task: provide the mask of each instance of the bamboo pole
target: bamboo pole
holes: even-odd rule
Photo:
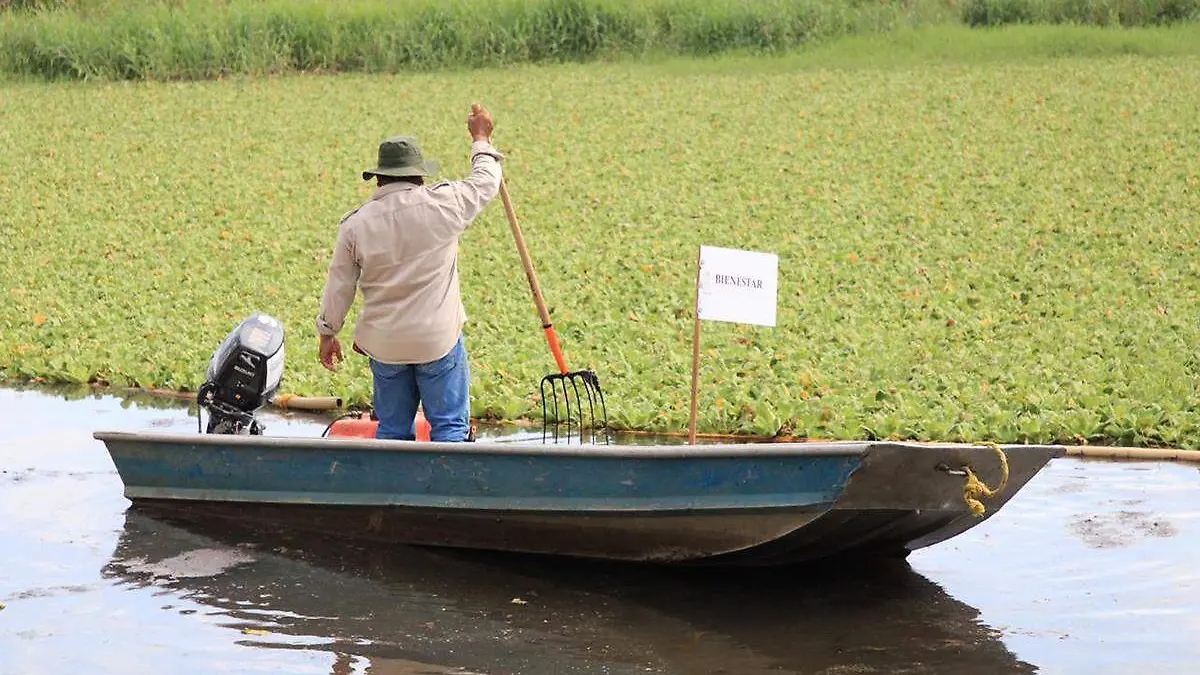
[[[1132,460],[1146,460],[1196,462],[1200,462],[1200,451],[1162,448],[1116,447],[1094,446],[1069,446],[1065,455],[1075,457]]]
[[[282,409],[313,411],[324,411],[340,409],[343,407],[343,399],[339,397],[326,396],[308,397],[285,393],[277,395],[270,405]],[[195,392],[184,392],[172,390],[156,389],[130,389],[129,391],[146,394],[157,397],[172,398],[182,400],[195,400],[197,395]]]
[[[305,397],[288,394],[280,394],[272,402],[277,408],[286,409],[312,411],[324,411],[340,409],[343,405],[343,399],[339,397]]]
[[[1145,461],[1171,461],[1193,463],[1200,463],[1200,450],[1161,448],[1105,446],[1064,446],[1068,457],[1099,459]],[[782,436],[775,437],[714,433],[697,434],[695,427],[697,412],[697,397],[699,350],[699,331],[697,318],[693,355],[693,374],[691,419],[687,436],[689,443],[694,445],[697,438],[745,442],[782,443],[813,443],[828,442],[834,439]],[[283,394],[276,397],[272,404],[279,408],[312,411],[325,411],[343,407],[343,399],[336,397],[303,397],[290,394]],[[159,389],[129,388],[124,391],[178,399],[195,399],[196,393]],[[648,432],[633,430],[623,430],[617,433],[634,436],[680,437],[684,435],[678,432]],[[121,389],[102,386],[94,388],[112,391]],[[514,426],[522,426],[521,421],[516,421]],[[531,420],[526,425],[535,426]],[[972,444],[961,444],[970,448]]]
[[[327,396],[308,397],[285,393],[277,395],[270,405],[282,409],[313,411],[326,411],[340,409],[344,406],[343,398]],[[136,394],[143,394],[155,397],[195,401],[197,396],[196,392],[190,392],[153,388],[119,388],[97,387],[111,391],[124,391]]]

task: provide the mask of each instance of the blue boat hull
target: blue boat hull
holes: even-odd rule
[[[962,479],[939,468],[970,466],[988,482],[999,482],[999,459],[992,448],[871,443],[779,444],[680,447],[566,447],[493,444],[436,444],[389,441],[154,434],[100,433],[125,484],[125,493],[139,508],[186,517],[219,517],[393,542],[645,561],[780,564],[840,554],[902,555],[963,531],[982,519],[970,513],[962,496]],[[989,515],[1063,449],[1051,446],[1008,448],[1009,487],[988,504]]]

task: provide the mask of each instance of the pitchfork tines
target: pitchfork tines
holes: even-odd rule
[[[581,443],[585,441],[587,429],[591,431],[590,438],[593,443],[597,441],[597,429],[607,429],[607,414],[604,396],[596,373],[590,369],[556,373],[545,376],[541,382],[541,393],[543,412],[543,443],[552,432],[554,442],[558,440],[560,427],[565,426],[566,441],[570,443],[573,426]],[[596,419],[597,408],[601,414],[601,423],[597,426]],[[607,433],[603,437],[607,443]]]

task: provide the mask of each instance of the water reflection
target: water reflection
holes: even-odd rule
[[[35,384],[15,382],[4,382],[3,389],[9,392],[20,394],[30,394],[40,397],[71,402],[90,400],[99,401],[110,399],[119,400],[121,408],[127,409],[135,406],[146,409],[174,410],[178,409],[187,410],[190,406],[194,415],[195,394],[185,393],[172,393],[130,389],[112,389],[93,385],[77,384]]]
[[[178,522],[133,507],[128,511],[116,549],[102,573],[130,585],[152,587],[181,601],[167,608],[185,614],[190,601],[214,610],[228,629],[242,631],[242,643],[266,649],[321,650],[335,654],[331,673],[738,673],[1020,673],[1035,670],[1009,653],[996,631],[978,621],[979,613],[901,562],[869,567],[816,567],[737,571],[639,567],[524,556],[380,546],[293,534],[230,528],[224,523]]]

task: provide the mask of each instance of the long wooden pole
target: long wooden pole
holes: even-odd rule
[[[547,341],[560,372],[564,374],[568,373],[568,368],[549,314],[521,229],[518,223],[514,207],[505,182],[502,178],[499,189],[506,216],[509,222],[510,226],[535,303]]]
[[[699,295],[700,275],[700,256],[698,251],[696,269],[693,344],[690,413],[689,429],[688,436],[690,445],[696,445],[698,406],[698,389],[700,350],[701,326]]]
[[[1066,455],[1089,458],[1096,458],[1169,461],[1200,462],[1200,451],[1163,448],[1117,447],[1076,446],[1067,448]]]

